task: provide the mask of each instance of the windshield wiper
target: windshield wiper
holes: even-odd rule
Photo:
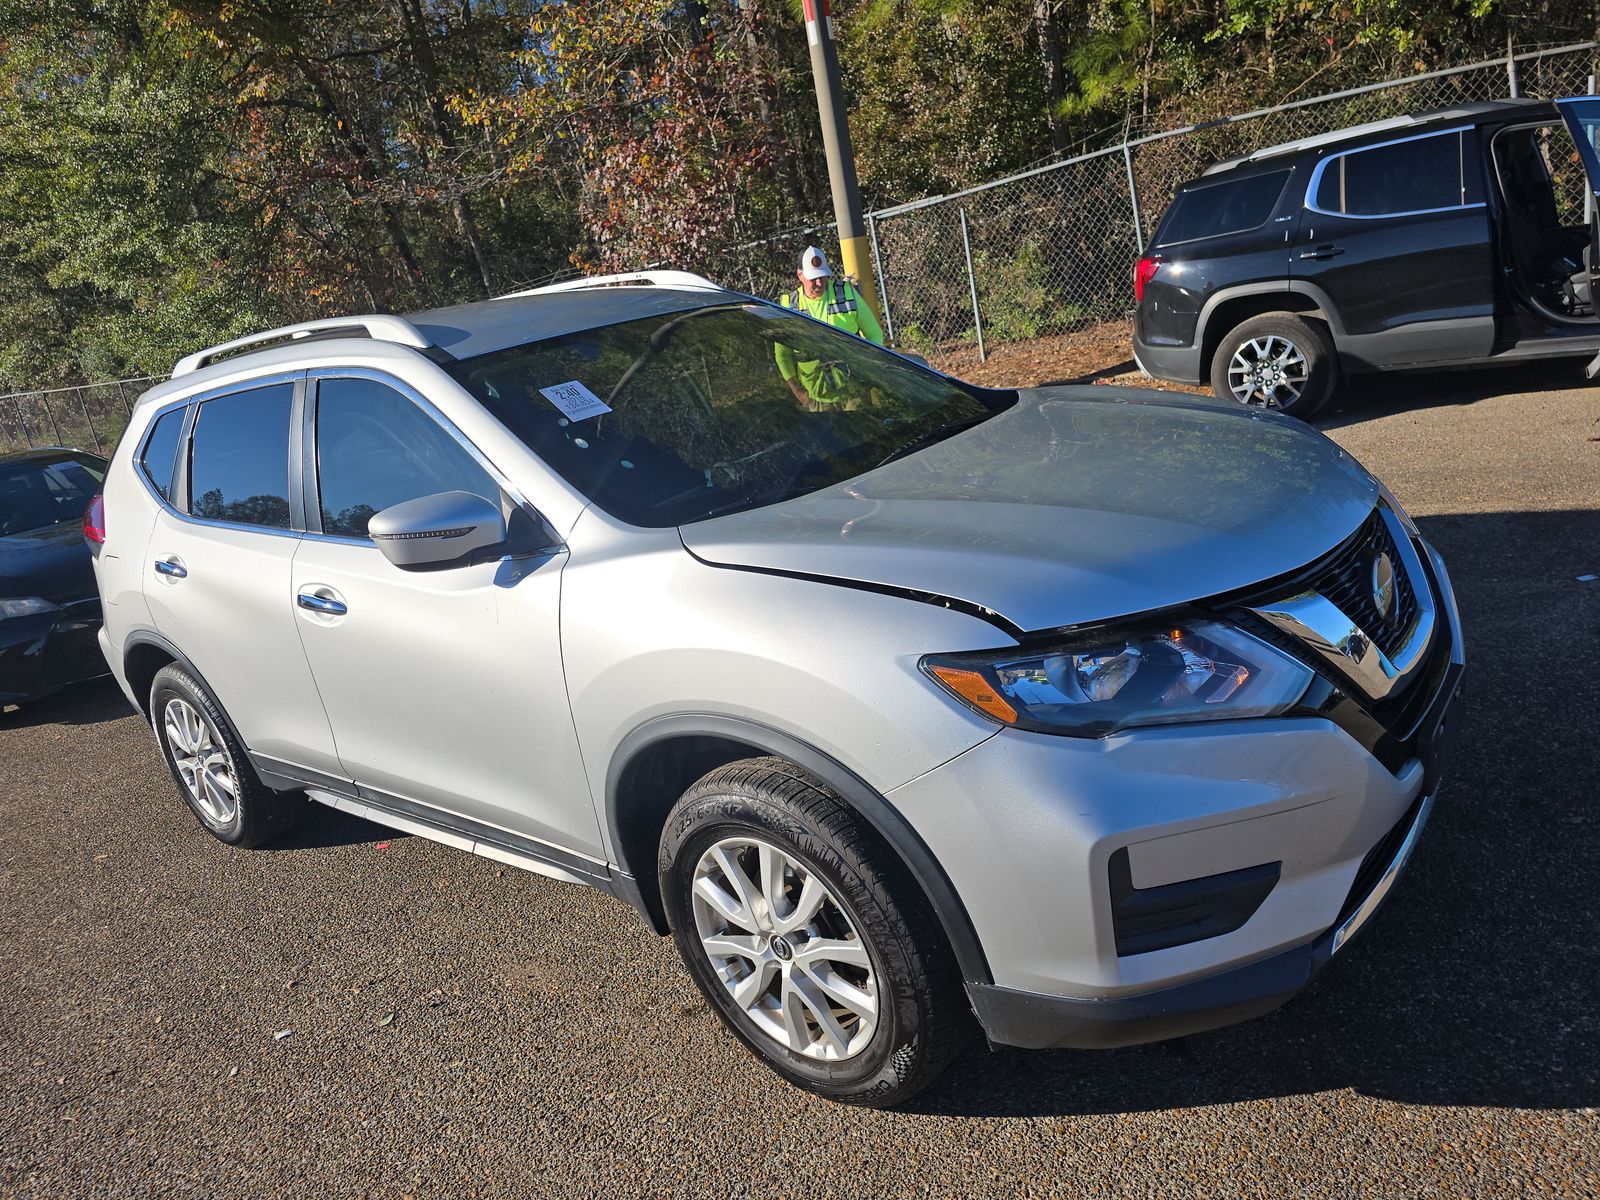
[[[703,512],[693,518],[695,521],[707,519],[737,511],[777,503],[816,491],[815,486],[803,486],[776,490],[767,493],[744,497],[726,502]]]
[[[942,441],[986,420],[995,414],[987,412],[937,427],[895,450],[878,462],[873,469],[876,469]]]

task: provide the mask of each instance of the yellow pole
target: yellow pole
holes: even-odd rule
[[[854,158],[847,125],[845,101],[839,76],[829,0],[803,0],[803,15],[809,46],[824,146],[840,243],[840,258],[844,272],[856,279],[859,291],[881,321],[882,308],[877,291],[869,240],[865,229]]]
[[[881,321],[882,308],[877,290],[870,240],[866,235],[843,239],[840,243],[840,256],[843,273],[854,278],[859,292]]]

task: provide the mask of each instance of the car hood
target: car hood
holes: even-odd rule
[[[986,608],[1021,630],[1042,630],[1142,613],[1243,588],[1302,567],[1339,544],[1367,517],[1376,499],[1377,484],[1357,462],[1326,437],[1299,421],[1206,398],[1098,385],[1023,390],[1016,405],[964,433],[842,483],[789,501],[681,527],[688,550],[711,564],[798,574],[931,594]]]
[[[57,603],[68,603],[96,595],[96,587],[90,551],[83,538],[81,525],[74,520],[60,524],[0,537],[0,597],[39,596]]]

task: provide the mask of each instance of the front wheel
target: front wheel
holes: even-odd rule
[[[1250,406],[1275,410],[1304,420],[1312,416],[1331,395],[1337,372],[1337,358],[1323,326],[1293,314],[1281,312],[1259,315],[1236,326],[1221,341],[1211,363],[1211,385],[1216,395]]]
[[[662,892],[677,947],[703,995],[735,1035],[771,1068],[797,1086],[836,1100],[879,1108],[901,1103],[926,1086],[959,1050],[970,1024],[958,970],[927,901],[893,852],[840,799],[784,759],[740,761],[712,771],[689,790],[669,814],[659,856]]]

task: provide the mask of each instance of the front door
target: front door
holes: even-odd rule
[[[1332,150],[1312,170],[1291,264],[1292,276],[1315,286],[1328,297],[1344,329],[1338,345],[1347,365],[1369,369],[1477,358],[1489,354],[1495,342],[1494,258],[1476,130],[1465,128],[1402,138],[1344,151]]]
[[[1558,108],[1576,144],[1586,174],[1593,203],[1589,206],[1590,224],[1590,248],[1588,258],[1592,296],[1600,297],[1596,287],[1600,282],[1600,148],[1600,98],[1583,97],[1557,101]]]
[[[369,517],[392,504],[440,492],[465,491],[484,496],[514,518],[520,511],[480,458],[416,397],[392,379],[356,375],[315,378],[308,402],[313,439],[308,464],[307,533],[294,560],[292,589],[300,635],[331,721],[344,770],[374,803],[408,811],[414,806],[460,816],[551,848],[547,860],[567,862],[554,848],[575,852],[589,870],[600,864],[599,826],[583,772],[566,693],[559,641],[558,610],[564,551],[428,571],[407,571],[391,564],[366,534]]]

